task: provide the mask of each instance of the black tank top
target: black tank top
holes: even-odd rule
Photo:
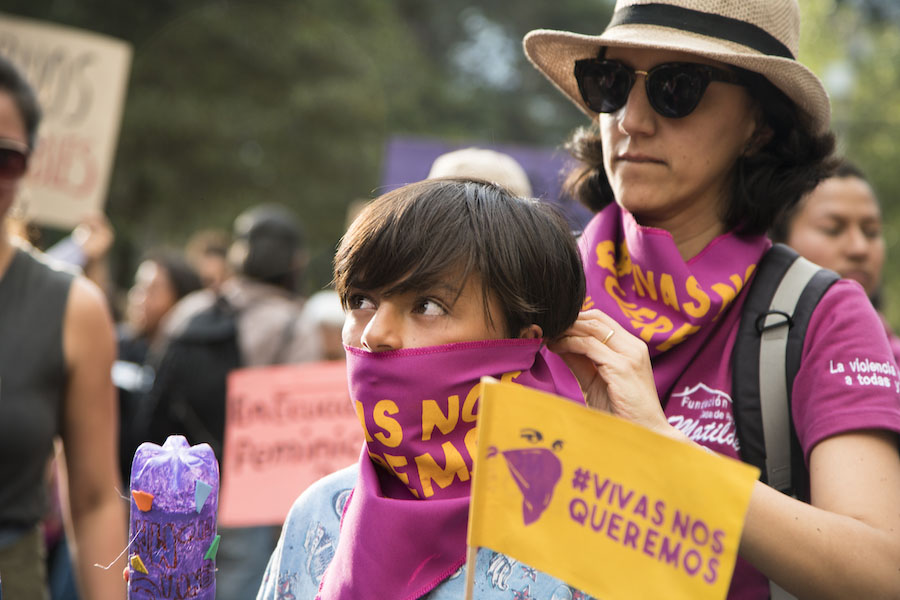
[[[74,274],[53,268],[39,253],[18,249],[0,281],[0,528],[33,525],[43,517],[47,509],[46,465],[51,455],[53,438],[60,432],[62,408],[66,385],[66,371],[62,341],[64,313]]]

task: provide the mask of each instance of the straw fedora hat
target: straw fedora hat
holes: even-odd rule
[[[796,60],[799,38],[800,20],[797,0],[617,0],[612,19],[601,35],[588,35],[549,30],[535,30],[526,35],[523,42],[526,55],[537,68],[584,112],[593,118],[597,115],[585,105],[579,93],[573,70],[575,60],[596,57],[601,47],[645,48],[688,52],[759,73],[786,94],[808,116],[807,128],[820,134],[829,128],[830,105],[827,93],[817,76]]]

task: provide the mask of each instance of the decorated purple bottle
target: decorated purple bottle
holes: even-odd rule
[[[132,600],[170,599],[215,600],[215,558],[219,541],[216,523],[219,483],[219,468],[214,453],[208,444],[190,446],[183,436],[173,435],[161,446],[146,441],[137,449],[133,459],[131,481],[130,545],[127,564],[128,598]]]

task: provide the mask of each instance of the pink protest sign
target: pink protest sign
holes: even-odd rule
[[[219,524],[230,527],[281,524],[294,500],[307,486],[323,476],[356,462],[363,442],[362,429],[349,398],[345,361],[324,362],[241,369],[229,374],[219,516]]]

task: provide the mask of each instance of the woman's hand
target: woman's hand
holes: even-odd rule
[[[578,379],[588,406],[605,411],[668,437],[681,439],[677,431],[669,425],[659,401],[648,350],[644,342],[627,331],[613,319],[599,310],[591,310],[580,313],[574,324],[556,341],[547,346],[561,356]]]

